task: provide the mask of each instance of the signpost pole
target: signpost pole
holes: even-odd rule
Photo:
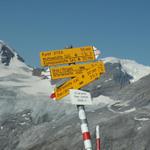
[[[77,105],[78,113],[81,124],[81,130],[84,143],[85,150],[92,150],[92,145],[90,133],[88,128],[88,124],[86,116],[85,111],[84,105]]]
[[[97,125],[96,128],[96,150],[100,150],[100,136],[99,129],[99,125]]]
[[[105,72],[104,64],[101,62],[95,62],[95,64],[91,63],[79,65],[75,65],[76,62],[84,62],[91,61],[95,60],[96,57],[93,46],[89,46],[77,48],[73,48],[72,45],[69,49],[69,47],[65,49],[61,50],[57,50],[42,52],[40,52],[40,57],[41,65],[44,67],[53,66],[63,64],[69,64],[69,65],[73,64],[76,66],[65,66],[57,68],[51,69],[52,77],[52,79],[56,79],[69,77],[73,78],[71,79],[60,86],[55,88],[55,90],[50,97],[56,100],[58,100],[69,94],[69,90],[72,89],[79,89],[93,81],[100,77],[101,74]],[[90,133],[88,128],[88,124],[86,116],[85,111],[84,105],[88,105],[92,103],[91,101],[91,97],[88,93],[84,92],[78,91],[76,96],[74,99],[76,103],[78,111],[79,118],[81,123],[81,128],[84,144],[85,150],[92,150],[92,145]],[[68,74],[65,72],[69,72]],[[99,149],[96,150],[100,150],[100,147]],[[87,68],[85,67],[88,66]]]

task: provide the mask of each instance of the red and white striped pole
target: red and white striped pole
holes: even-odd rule
[[[84,106],[83,105],[79,105],[77,106],[78,110],[79,118],[81,122],[81,128],[84,144],[85,150],[92,150],[92,145],[90,133],[88,128],[88,124],[85,112]]]
[[[100,150],[100,138],[99,125],[97,125],[96,128],[96,150]]]

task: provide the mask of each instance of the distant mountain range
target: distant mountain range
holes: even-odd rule
[[[0,41],[0,150],[48,150],[46,149],[54,150],[83,150],[83,145],[78,116],[76,107],[70,103],[70,97],[68,96],[57,102],[50,99],[49,96],[53,90],[50,79],[43,79],[40,75],[49,75],[49,73],[40,68],[34,69],[26,65],[24,60],[17,52],[2,41]],[[102,150],[150,150],[150,71],[150,67],[139,64],[132,60],[127,60],[110,57],[101,59],[104,61],[106,69],[106,73],[97,80],[82,89],[90,92],[93,98],[93,105],[86,107],[87,114],[89,125],[93,140],[93,145],[95,145],[95,127],[98,123],[100,126],[100,131],[102,146]],[[57,86],[66,80],[58,80],[54,82]]]

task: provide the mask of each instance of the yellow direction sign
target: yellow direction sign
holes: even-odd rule
[[[78,62],[84,62],[92,60],[95,60],[95,56],[94,51],[92,46],[84,46],[86,47],[75,48],[59,50],[54,50],[50,51],[40,52],[40,57],[41,65],[44,67],[48,66],[52,66],[60,64],[66,64]]]
[[[69,89],[79,89],[84,86],[88,84],[96,79],[100,77],[100,71],[98,67],[99,66],[94,66],[96,67],[91,68],[88,70],[83,71],[83,72],[74,78],[68,81],[59,87],[55,88],[54,94],[53,95],[56,100],[58,100],[69,94]]]
[[[50,68],[50,72],[51,78],[55,80],[55,79],[59,79],[64,78],[74,77],[82,73],[83,71],[88,70],[94,67],[94,66],[98,66],[99,70],[101,74],[105,72],[104,63],[101,61],[97,61],[99,62],[93,62],[86,64],[79,64],[67,66],[56,67],[54,68]]]

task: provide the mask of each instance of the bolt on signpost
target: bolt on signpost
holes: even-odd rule
[[[77,105],[78,113],[81,124],[81,128],[84,144],[85,149],[88,150],[92,150],[92,146],[90,133],[88,128],[88,124],[86,116],[85,111],[84,105],[92,105],[92,101],[90,93],[83,91],[77,89],[79,89],[83,87],[97,79],[101,77],[99,76],[105,72],[105,68],[103,62],[101,61],[85,63],[86,64],[74,64],[74,63],[93,61],[95,60],[95,56],[93,48],[93,46],[84,46],[86,47],[74,48],[59,50],[55,50],[43,52],[40,53],[40,57],[41,65],[44,67],[49,67],[51,66],[50,70],[51,74],[51,77],[54,81],[55,79],[68,78],[72,78],[68,81],[67,81],[58,87],[55,88],[53,93],[51,94],[51,98],[52,98],[57,101],[66,96],[70,93],[72,104],[73,104]],[[57,67],[56,65],[60,65],[62,64],[73,64],[75,65],[65,66],[61,66]]]

